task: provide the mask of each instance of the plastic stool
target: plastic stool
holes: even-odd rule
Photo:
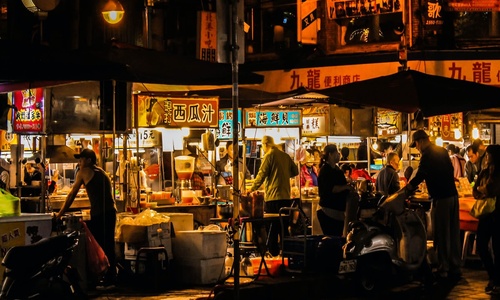
[[[135,271],[136,275],[140,275],[140,283],[145,288],[157,290],[161,290],[167,287],[168,283],[168,255],[165,247],[143,247],[138,250],[135,263]]]
[[[462,251],[462,255],[461,260],[462,258],[462,264],[464,264],[467,259],[479,259],[479,258],[476,252],[476,232],[474,231],[465,231],[464,236],[464,241]],[[469,250],[471,247],[471,240],[472,242],[472,248],[469,255]]]

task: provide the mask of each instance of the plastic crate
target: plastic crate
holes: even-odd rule
[[[312,235],[308,236],[300,235],[299,236],[285,237],[283,241],[283,256],[288,259],[288,269],[292,270],[301,271],[310,271],[316,269],[316,263],[317,251],[319,242],[323,239],[324,235]]]

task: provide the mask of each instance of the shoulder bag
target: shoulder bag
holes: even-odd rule
[[[488,198],[481,199],[477,199],[471,209],[470,213],[473,217],[478,218],[485,216],[492,213],[495,209],[496,197],[486,197]]]

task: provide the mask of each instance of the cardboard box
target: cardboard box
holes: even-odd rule
[[[224,267],[225,257],[216,257],[218,258],[202,259],[184,259],[176,260],[176,269],[175,273],[181,283],[186,284],[202,285],[211,284],[215,283],[225,276],[225,271]]]
[[[161,214],[170,217],[170,221],[172,224],[174,233],[180,231],[185,231],[194,230],[194,217],[192,213],[171,213],[167,212]]]
[[[172,239],[173,245],[174,257],[181,259],[206,259],[222,257],[226,255],[227,250],[226,231],[204,231],[196,230],[194,231],[180,231],[176,232],[176,236]]]
[[[150,226],[138,225],[121,225],[121,232],[118,241],[128,243],[148,243],[150,240],[171,237],[171,222],[164,222],[164,223],[149,225]]]

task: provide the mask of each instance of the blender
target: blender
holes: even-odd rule
[[[188,202],[192,202],[193,198],[191,188],[191,178],[193,174],[195,165],[195,157],[189,156],[178,156],[174,158],[175,162],[175,169],[178,179],[178,192],[177,194],[180,201],[188,203]]]

